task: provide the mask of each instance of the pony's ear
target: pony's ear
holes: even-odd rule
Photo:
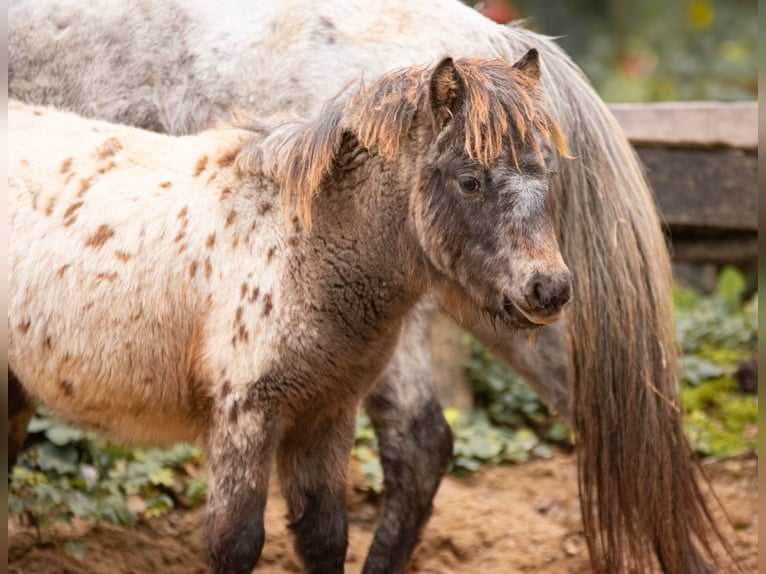
[[[541,72],[538,49],[532,48],[527,51],[528,52],[513,64],[513,68],[519,71],[528,77],[536,81],[539,81]]]
[[[452,57],[447,57],[438,64],[432,74],[429,87],[429,96],[435,131],[440,131],[459,110],[463,103],[465,92],[465,85],[463,79],[457,70]]]

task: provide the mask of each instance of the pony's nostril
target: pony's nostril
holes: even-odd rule
[[[527,303],[536,311],[557,310],[564,306],[571,298],[571,284],[568,273],[566,274],[560,274],[548,275],[536,274],[530,282],[526,296]]]

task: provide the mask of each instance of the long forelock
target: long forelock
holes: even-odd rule
[[[322,183],[331,171],[345,131],[354,134],[362,146],[390,159],[397,155],[407,134],[412,128],[423,96],[427,92],[432,69],[428,67],[412,67],[388,72],[372,83],[363,84],[352,94],[337,98],[326,105],[316,120],[290,123],[277,127],[267,135],[254,135],[254,139],[243,146],[237,160],[239,167],[268,174],[281,186],[288,220],[293,200],[303,227],[311,228],[311,200],[320,191]],[[463,122],[464,146],[467,156],[488,167],[492,166],[508,144],[513,161],[518,167],[519,145],[532,147],[542,159],[539,140],[552,143],[563,156],[567,155],[564,138],[557,124],[546,108],[538,81],[527,76],[503,60],[458,59],[453,62],[465,85],[465,100],[454,120]]]
[[[568,155],[565,139],[557,123],[547,109],[539,80],[531,78],[501,59],[491,60],[466,59],[454,61],[456,68],[463,78],[466,92],[463,110],[465,141],[465,153],[484,166],[491,166],[504,152],[504,146],[508,144],[512,159],[518,169],[518,159],[521,150],[517,146],[532,147],[542,160],[543,155],[537,135],[543,142],[552,144],[564,157]]]

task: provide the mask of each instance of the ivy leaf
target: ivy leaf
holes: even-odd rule
[[[702,381],[724,376],[724,370],[717,364],[694,355],[689,355],[680,357],[681,376],[684,383],[694,386],[699,385]]]
[[[736,311],[740,306],[742,293],[744,292],[745,286],[745,280],[741,272],[732,266],[725,266],[719,274],[717,282],[717,293],[726,303],[730,311]]]
[[[56,424],[58,425],[51,426],[45,433],[46,438],[55,445],[64,446],[82,440],[85,436],[84,432],[78,429],[61,424]]]
[[[152,517],[159,516],[166,513],[168,510],[172,509],[174,505],[172,499],[168,496],[164,494],[160,494],[160,495],[152,499],[146,501],[147,503],[147,509],[144,513],[146,517]]]
[[[37,446],[37,464],[40,469],[44,471],[52,471],[61,474],[72,474],[76,472],[76,466],[79,456],[77,449],[73,445],[59,446],[52,443],[46,442]]]
[[[87,550],[87,541],[83,539],[79,538],[77,539],[69,540],[64,545],[64,550],[67,555],[76,559],[82,561],[86,558]]]
[[[148,477],[150,482],[155,485],[160,485],[168,487],[172,487],[174,482],[173,471],[169,468],[162,468],[154,472],[150,473]]]

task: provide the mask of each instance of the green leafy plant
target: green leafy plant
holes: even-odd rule
[[[718,277],[716,291],[710,296],[701,296],[687,289],[676,288],[674,292],[675,317],[679,340],[684,354],[681,359],[682,397],[687,413],[685,425],[687,434],[693,447],[700,455],[725,456],[754,449],[757,443],[757,398],[739,389],[734,377],[738,363],[755,355],[757,351],[757,332],[758,300],[757,293],[743,303],[746,283],[740,272],[732,267],[724,267]]]
[[[357,420],[355,444],[352,450],[352,458],[358,462],[359,466],[365,486],[373,493],[378,494],[383,491],[383,471],[379,460],[378,449],[378,443],[370,419],[363,407],[361,407]]]
[[[159,515],[176,506],[194,506],[200,502],[205,489],[204,476],[201,472],[202,454],[197,446],[180,443],[169,449],[130,449],[112,446],[92,433],[81,431],[60,421],[41,409],[30,422],[29,433],[40,440],[23,453],[19,462],[11,471],[9,509],[12,515],[42,526],[53,520],[67,522],[74,518],[94,518],[128,526],[134,523],[138,514],[147,517]]]

